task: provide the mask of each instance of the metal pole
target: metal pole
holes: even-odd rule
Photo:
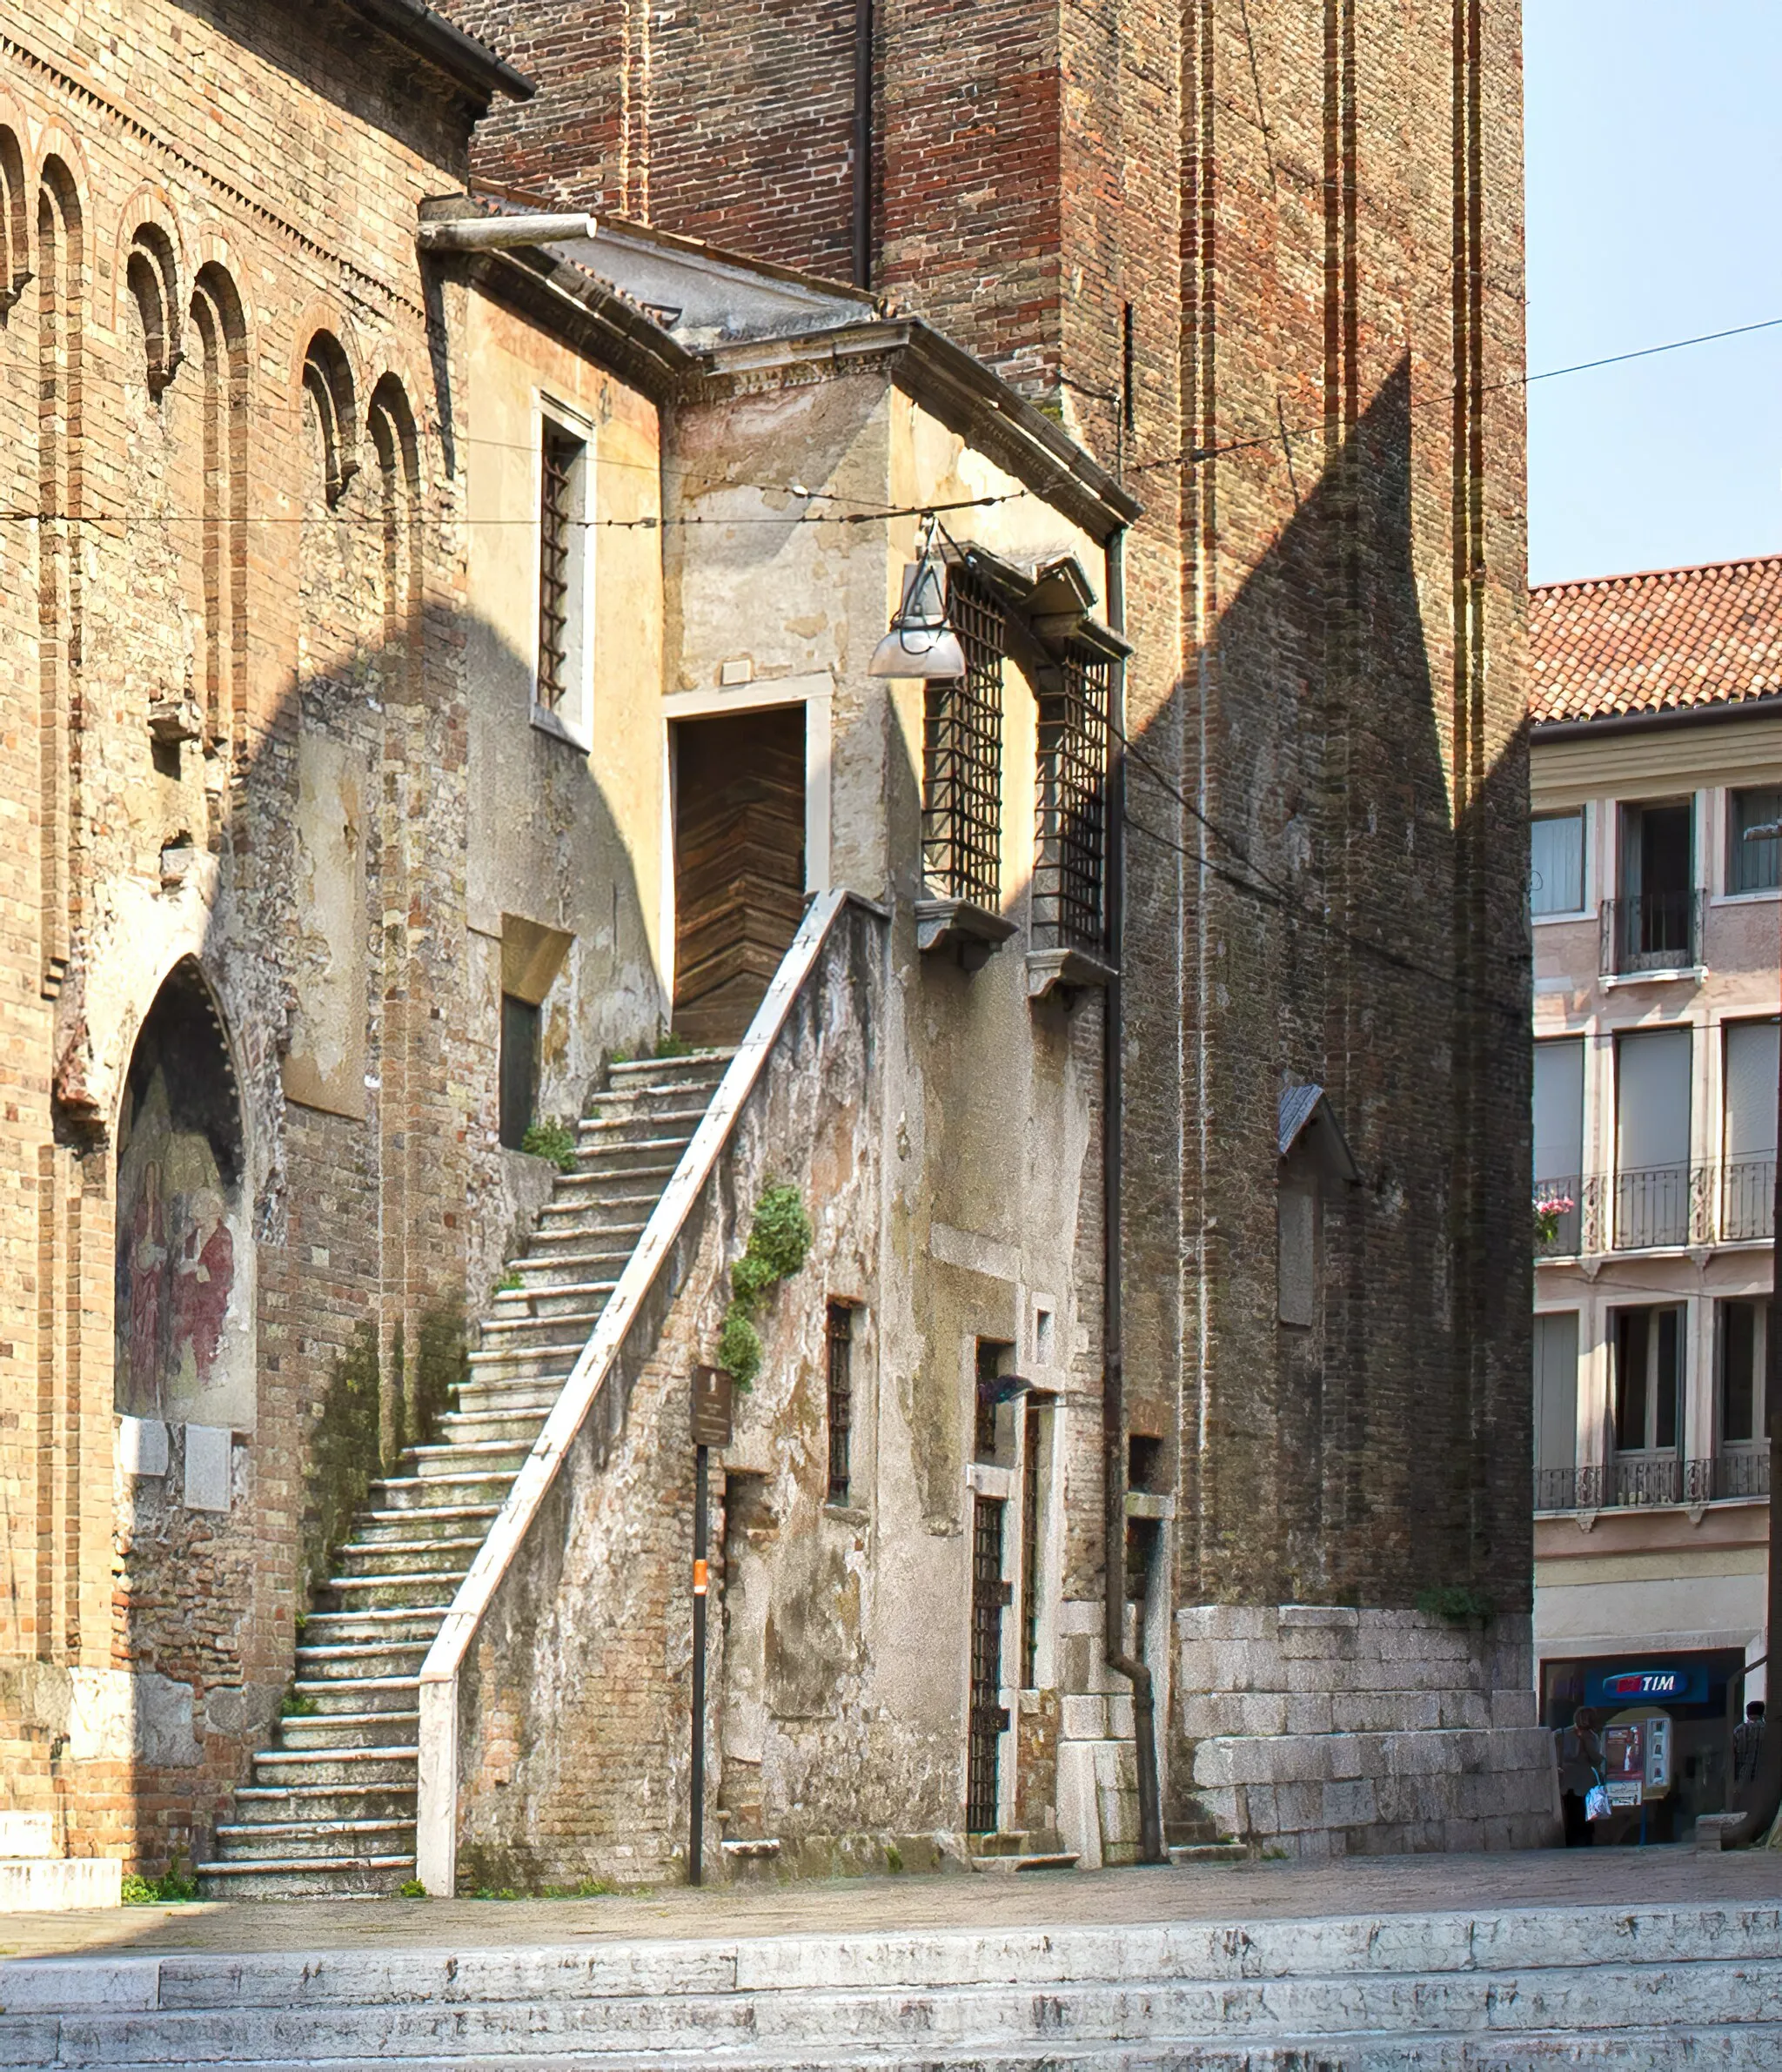
[[[705,1779],[707,1614],[708,1577],[707,1555],[708,1447],[700,1444],[695,1450],[695,1505],[693,1585],[693,1588],[690,1821],[687,1882],[695,1887],[701,1885]]]

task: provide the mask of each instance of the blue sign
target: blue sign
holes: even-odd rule
[[[1641,1703],[1682,1704],[1705,1702],[1708,1678],[1705,1669],[1683,1667],[1650,1668],[1631,1667],[1593,1673],[1587,1681],[1587,1703],[1616,1710]]]

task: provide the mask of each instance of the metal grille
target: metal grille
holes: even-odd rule
[[[925,877],[930,895],[995,909],[1000,900],[1000,860],[1003,614],[967,573],[956,568],[948,573],[948,615],[967,658],[966,676],[928,682],[925,696],[923,848]]]
[[[567,687],[568,626],[573,473],[582,449],[582,442],[547,424],[543,434],[540,507],[539,638],[536,702],[554,712],[561,703]]]
[[[849,1499],[852,1395],[851,1371],[852,1308],[845,1303],[830,1303],[827,1309],[827,1365],[828,1499],[832,1504],[845,1505]]]
[[[1009,1591],[1002,1576],[1004,1502],[975,1496],[967,1829],[971,1834],[994,1833],[998,1826],[998,1772],[1000,1738],[1008,1722],[1000,1704],[1002,1615]]]
[[[1100,951],[1105,943],[1106,786],[1113,662],[1083,646],[1074,642],[1065,649],[1059,687],[1042,692],[1038,701],[1037,817],[1034,909],[1036,939],[1042,946]]]
[[[1041,1458],[1043,1429],[1041,1407],[1029,1402],[1026,1413],[1022,1508],[1022,1660],[1021,1685],[1023,1689],[1036,1689],[1040,1599],[1039,1593]]]

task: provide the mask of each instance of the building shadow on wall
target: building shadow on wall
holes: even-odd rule
[[[1205,1330],[1204,1431],[1182,1435],[1189,1502],[1182,1599],[1409,1606],[1438,1585],[1475,1591],[1504,1612],[1526,1612],[1529,1589],[1527,948],[1524,899],[1527,764],[1517,688],[1518,601],[1479,582],[1448,544],[1473,486],[1455,481],[1441,453],[1451,419],[1415,406],[1401,360],[1219,619],[1207,660],[1205,828],[1179,815],[1136,758],[1128,780],[1134,816],[1205,853],[1185,954],[1205,926],[1211,1021],[1201,1097],[1210,1122],[1186,1174],[1189,1253],[1203,1260],[1182,1344]],[[1280,1097],[1294,1083],[1324,1087],[1362,1172],[1360,1184],[1323,1189],[1315,1320],[1283,1324],[1276,1280]],[[1133,1216],[1172,1196],[1177,1180],[1136,1143]],[[1129,835],[1137,901],[1176,860],[1139,827]],[[1134,1043],[1166,1040],[1166,1030],[1139,1026]],[[1136,964],[1128,996],[1146,997]]]

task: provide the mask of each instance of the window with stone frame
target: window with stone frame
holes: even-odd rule
[[[1036,832],[1033,903],[1035,946],[1100,952],[1106,945],[1107,783],[1114,661],[1083,641],[1068,643],[1054,683],[1040,691],[1037,702]]]
[[[956,566],[948,571],[948,618],[966,655],[965,676],[931,681],[925,686],[922,830],[924,877],[928,895],[995,911],[1001,895],[1002,666],[1005,631],[1002,610],[968,568]]]
[[[534,695],[534,710],[574,730],[585,722],[583,689],[585,641],[586,441],[547,415],[541,424],[539,461],[538,647]]]

